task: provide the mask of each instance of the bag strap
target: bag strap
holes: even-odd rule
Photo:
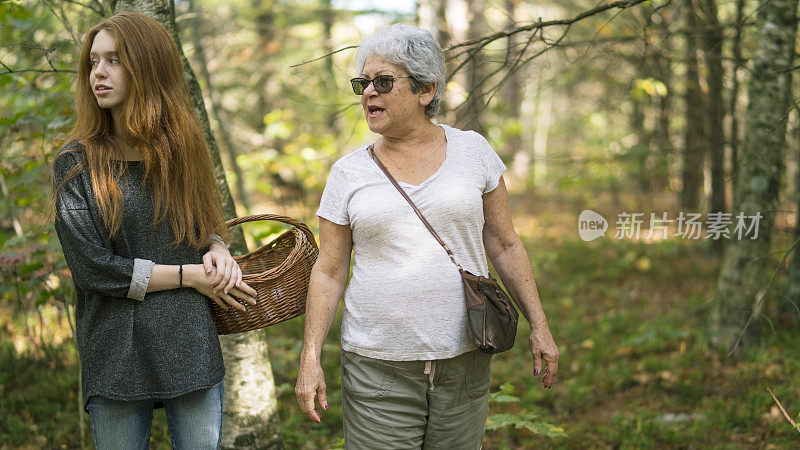
[[[371,143],[368,149],[372,158],[387,177],[392,184],[409,204],[420,219],[439,244],[444,248],[451,260],[462,272],[464,270],[456,260],[453,253],[436,232],[421,212],[403,189],[374,152],[374,145]]]

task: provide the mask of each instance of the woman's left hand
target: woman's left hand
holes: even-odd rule
[[[533,330],[530,337],[531,352],[534,360],[534,376],[538,376],[542,372],[543,360],[546,366],[542,375],[542,383],[545,388],[551,388],[557,374],[558,368],[559,351],[549,330],[546,324],[532,326]]]
[[[214,241],[211,245],[209,251],[203,255],[203,266],[206,273],[211,273],[216,267],[216,273],[210,283],[210,288],[216,292],[222,290],[227,294],[232,287],[241,287],[242,281],[242,273],[238,263],[234,260],[229,251],[226,247],[218,242]]]

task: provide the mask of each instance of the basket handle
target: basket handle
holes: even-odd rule
[[[258,214],[245,216],[228,220],[226,223],[229,228],[246,222],[266,220],[270,220],[279,221],[293,226],[301,230],[307,237],[309,241],[313,246],[314,248],[318,248],[315,238],[313,234],[306,224],[296,219],[286,216],[264,213],[266,214]]]

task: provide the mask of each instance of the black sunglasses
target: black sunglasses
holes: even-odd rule
[[[356,95],[362,95],[371,82],[375,90],[379,93],[387,93],[391,91],[393,87],[393,83],[396,78],[414,78],[410,76],[397,76],[397,77],[390,75],[379,75],[371,80],[366,78],[358,77],[350,80],[353,90]]]

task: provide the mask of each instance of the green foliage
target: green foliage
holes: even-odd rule
[[[526,413],[506,413],[492,414],[487,417],[486,428],[487,431],[495,430],[505,427],[513,427],[518,430],[524,428],[534,433],[546,436],[552,438],[567,436],[563,428],[558,427],[548,423],[534,420],[538,415],[533,413]],[[490,403],[500,403],[519,402],[519,398],[513,395],[514,387],[509,381],[500,386],[500,391],[490,393]]]
[[[585,448],[589,447],[642,448],[686,447],[719,448],[751,448],[767,440],[781,449],[794,446],[796,431],[779,415],[772,414],[773,401],[763,388],[769,384],[792,416],[798,412],[800,361],[785,350],[800,345],[800,336],[783,330],[766,334],[762,347],[747,353],[742,361],[729,361],[725,355],[710,349],[702,331],[716,265],[707,261],[706,251],[695,243],[635,244],[606,238],[587,244],[566,239],[559,243],[545,237],[525,238],[535,264],[544,306],[562,355],[558,378],[552,390],[544,390],[531,372],[531,361],[527,346],[528,325],[521,324],[516,347],[492,361],[495,384],[492,389],[484,448],[528,448],[535,435],[556,437],[536,442],[543,448]],[[6,349],[0,361],[4,417],[17,415],[0,426],[0,440],[18,445],[34,445],[35,436],[44,435],[53,446],[78,446],[77,361],[73,345],[54,346],[47,357],[42,351],[28,357]],[[303,321],[296,319],[265,329],[277,390],[279,412],[286,448],[339,448],[342,444],[339,357],[340,310],[321,354],[331,409],[320,424],[313,423],[298,410],[294,396],[297,360],[302,343]],[[168,441],[163,423],[155,423],[153,448],[165,448]],[[2,329],[13,316],[15,335],[25,335],[20,316],[1,310]],[[634,262],[645,256],[653,261],[649,272],[639,272]],[[27,274],[38,270],[30,265]]]
[[[514,390],[514,386],[509,382],[504,382],[500,387],[498,391],[490,393],[490,403],[502,403],[519,402],[519,398],[513,395]]]
[[[563,428],[557,427],[551,424],[543,422],[532,422],[538,415],[529,413],[520,415],[516,414],[504,414],[496,414],[487,418],[486,430],[494,430],[503,427],[513,427],[517,429],[526,429],[534,433],[546,436],[552,438],[567,436]]]
[[[797,432],[772,412],[773,403],[762,387],[770,384],[792,414],[798,410],[800,360],[785,350],[800,346],[800,337],[784,329],[764,330],[764,342],[737,362],[710,348],[703,332],[719,264],[703,243],[676,240],[643,244],[607,237],[586,244],[573,235],[574,212],[603,203],[605,217],[647,200],[649,211],[657,200],[636,195],[639,180],[653,175],[640,163],[658,150],[650,138],[659,100],[677,91],[662,74],[642,74],[640,47],[588,48],[562,47],[568,64],[557,67],[560,56],[535,61],[519,72],[528,85],[527,118],[509,118],[497,94],[482,117],[490,140],[509,164],[515,155],[502,151],[518,135],[529,149],[534,133],[543,129],[547,143],[546,154],[532,162],[546,177],[520,181],[522,186],[536,185],[540,195],[514,197],[515,221],[531,256],[548,319],[562,354],[558,380],[552,390],[543,390],[531,371],[527,324],[520,325],[517,347],[493,360],[495,383],[492,388],[485,448],[530,448],[531,433],[559,438],[536,442],[544,448],[707,448],[795,447]],[[72,333],[72,284],[48,215],[49,165],[73,119],[72,82],[78,36],[100,17],[77,2],[27,1],[0,1],[0,61],[15,73],[0,74],[0,290],[0,443],[13,448],[77,448],[80,444],[77,358]],[[218,135],[223,128],[230,132],[254,213],[282,211],[313,224],[314,212],[332,162],[374,137],[365,126],[358,101],[346,83],[353,72],[353,49],[293,69],[289,66],[324,54],[320,3],[300,0],[281,2],[203,0],[196,2],[198,13],[188,14],[186,2],[175,2],[185,51],[199,74],[191,30],[199,28],[211,75],[211,86],[200,80],[206,96],[219,99],[220,121],[212,124]],[[299,318],[264,330],[269,345],[286,448],[337,448],[343,446],[339,370],[340,310],[321,356],[331,408],[320,425],[310,422],[297,408],[293,391],[304,323]],[[663,21],[658,11],[673,14],[668,0],[646,3],[648,9],[621,12],[614,20],[582,21],[570,27],[571,40],[602,38],[641,32],[641,14]],[[363,32],[352,26],[355,12],[337,9],[332,47],[357,44]],[[266,242],[284,229],[277,223],[246,225],[252,243]],[[152,448],[169,448],[163,413],[156,412]],[[503,64],[504,41],[486,47],[493,57],[487,64]],[[630,125],[633,106],[641,107],[646,120],[640,131]],[[410,18],[384,13],[380,20],[391,22]],[[531,219],[532,229],[520,228],[519,216]],[[680,119],[673,116],[669,125],[674,139]],[[575,6],[564,5],[563,18],[570,15]],[[233,177],[231,161],[226,160],[229,180]]]

